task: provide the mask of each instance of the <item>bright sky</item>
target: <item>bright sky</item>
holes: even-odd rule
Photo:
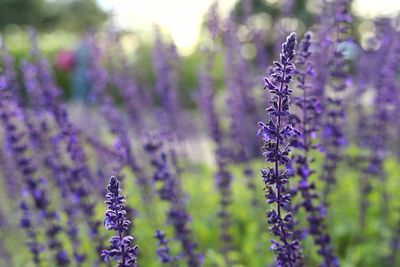
[[[369,17],[375,17],[381,15],[395,15],[400,12],[400,1],[398,0],[355,0],[353,6],[353,12],[354,12],[358,15]]]
[[[113,10],[116,17],[116,23],[123,28],[145,30],[152,30],[155,23],[161,26],[165,30],[170,33],[179,48],[188,51],[196,43],[203,17],[213,0],[97,0],[105,10]],[[400,0],[354,0],[353,11],[359,15],[370,17],[381,15],[389,15],[400,11]],[[237,0],[219,0],[219,4],[222,12],[226,12],[232,8]]]
[[[196,43],[203,18],[213,0],[97,0],[105,10],[113,10],[117,24],[125,28],[145,30],[152,30],[154,25],[157,24],[170,33],[178,47],[184,50],[189,49]],[[237,0],[220,0],[219,4],[222,12],[230,10]]]

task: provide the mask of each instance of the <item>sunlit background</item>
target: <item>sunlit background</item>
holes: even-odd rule
[[[193,89],[196,85],[193,68],[198,67],[202,49],[207,42],[205,22],[207,11],[215,0],[70,0],[66,1],[54,0],[9,0],[0,2],[0,35],[8,44],[10,50],[18,60],[26,57],[30,49],[27,32],[28,24],[39,30],[39,46],[55,66],[62,50],[72,51],[78,48],[84,35],[90,31],[108,32],[112,28],[119,32],[121,45],[132,60],[141,65],[138,76],[148,80],[142,81],[150,86],[154,83],[151,63],[151,52],[155,38],[155,29],[159,28],[164,38],[173,41],[182,57],[181,67],[183,72],[182,87],[190,89],[185,98],[194,103]],[[244,44],[240,52],[246,59],[254,60],[261,49],[272,49],[279,32],[295,31],[301,34],[312,25],[322,8],[330,0],[218,0],[218,11],[221,17],[225,19],[231,15],[237,22],[239,40]],[[354,0],[351,5],[354,16],[353,31],[361,48],[367,48],[377,32],[372,19],[379,17],[394,17],[400,12],[400,1],[394,0]],[[66,97],[70,96],[70,72],[56,67],[56,75],[66,92]],[[260,31],[264,48],[256,49],[249,37],[250,29]],[[251,10],[246,18],[244,12],[250,2]],[[357,46],[353,51],[357,53]],[[242,21],[245,16],[247,21]]]
[[[151,40],[155,25],[161,28],[164,34],[169,35],[176,44],[180,52],[184,55],[192,53],[198,42],[204,17],[209,7],[215,0],[115,0],[70,0],[66,1],[56,0],[14,0],[10,1],[0,1],[0,27],[4,33],[9,34],[17,33],[23,30],[23,25],[32,25],[41,30],[50,33],[56,30],[64,32],[64,36],[69,40],[73,40],[73,33],[87,30],[87,25],[98,27],[111,17],[115,25],[121,29],[132,32],[136,35],[140,34],[140,39]],[[400,1],[396,0],[354,0],[352,6],[354,15],[362,18],[369,19],[381,16],[395,16],[400,10]],[[252,3],[260,3],[257,11],[260,12],[260,5],[268,8],[281,5],[283,2],[304,3],[305,12],[316,13],[321,5],[322,0],[310,0],[306,1],[300,0],[283,1],[273,0],[257,0]],[[247,0],[219,0],[219,11],[221,15],[226,17],[229,13],[240,8]],[[58,40],[65,45],[71,44],[71,41],[66,41],[61,38],[51,38],[44,43],[50,46]],[[271,16],[264,12],[260,19],[266,25],[270,24]],[[125,48],[133,51],[136,44],[127,38]],[[361,25],[365,31],[368,36],[368,26]],[[22,45],[16,41],[15,46]]]
[[[168,32],[182,52],[190,52],[198,40],[204,15],[214,0],[167,0],[169,1],[161,0],[98,0],[99,5],[105,10],[114,14],[116,22],[120,27],[131,30],[152,31],[154,23],[158,25]],[[396,0],[382,0],[378,1],[372,0],[355,0],[353,3],[353,11],[356,15],[371,18],[381,16],[393,16],[400,11],[400,1]],[[221,13],[226,15],[236,4],[238,0],[219,0]],[[316,1],[311,0],[307,6],[312,11]],[[270,4],[275,4],[279,0],[263,0]]]

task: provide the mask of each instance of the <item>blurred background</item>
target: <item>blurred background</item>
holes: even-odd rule
[[[265,107],[269,96],[264,96],[263,80],[273,60],[278,58],[281,45],[290,31],[296,31],[300,39],[308,29],[317,35],[314,60],[320,69],[314,81],[323,85],[322,99],[330,95],[332,89],[330,68],[336,51],[335,34],[334,0],[33,0],[0,0],[0,33],[1,43],[0,72],[10,76],[10,88],[38,129],[52,116],[39,116],[57,111],[59,86],[73,124],[81,131],[79,136],[88,154],[88,165],[95,182],[89,181],[93,196],[96,221],[104,221],[104,193],[110,172],[125,176],[123,187],[128,199],[127,203],[135,209],[135,232],[141,252],[141,266],[154,267],[162,266],[155,257],[156,244],[152,217],[146,214],[147,204],[140,199],[140,188],[132,181],[134,177],[141,177],[125,158],[131,147],[148,178],[152,175],[150,163],[144,152],[144,134],[153,131],[173,131],[172,145],[181,164],[174,165],[178,174],[182,173],[184,189],[188,192],[188,206],[193,216],[193,229],[207,267],[244,266],[262,266],[273,261],[273,254],[269,252],[270,235],[265,220],[264,185],[258,171],[266,165],[260,153],[260,140],[256,136],[258,121],[266,120]],[[380,213],[386,199],[380,197],[381,183],[375,179],[367,221],[368,227],[360,230],[358,218],[359,203],[363,196],[364,164],[373,163],[379,141],[373,146],[366,146],[377,134],[375,107],[372,103],[378,103],[394,117],[400,112],[400,94],[383,99],[379,98],[383,71],[391,68],[393,51],[388,48],[398,41],[400,0],[352,0],[351,5],[352,18],[349,39],[340,40],[338,48],[344,47],[348,91],[342,97],[346,98],[348,117],[343,121],[348,144],[337,168],[338,185],[332,197],[327,224],[334,248],[344,267],[359,266],[392,266],[381,264],[388,255],[397,255],[400,248],[399,212],[391,212],[387,218]],[[235,247],[230,256],[238,264],[228,265],[219,251],[217,207],[220,197],[216,194],[214,177],[219,155],[214,151],[215,145],[207,130],[214,131],[205,121],[213,116],[220,119],[223,143],[230,150],[226,158],[235,181],[233,185],[232,233]],[[398,177],[400,148],[398,141],[400,126],[397,119],[384,120],[377,119],[388,128],[387,136],[382,137],[390,152],[381,154],[381,168],[386,170],[392,210],[400,211],[400,200],[397,196],[400,183]],[[8,225],[0,233],[9,252],[13,252],[22,244],[25,235],[17,228],[18,215],[9,201],[1,201],[0,216],[4,209]],[[86,267],[97,257],[90,239],[86,234],[85,220],[78,220],[84,252],[89,252]],[[51,150],[39,146],[32,149],[41,167],[39,174],[48,174],[47,156],[53,157]],[[319,259],[311,241],[306,239],[306,266],[318,266]],[[45,84],[41,100],[30,87],[36,75]],[[30,266],[28,252],[9,259],[16,266]],[[314,163],[317,174],[325,173],[324,156],[319,149]],[[46,142],[52,147],[66,126],[62,125],[61,130],[55,126]],[[216,114],[207,114],[207,108],[201,107],[207,99],[216,105]],[[210,96],[201,92],[211,85],[216,87]],[[163,206],[154,205],[157,214],[163,219]],[[10,190],[1,190],[0,199],[9,198]],[[13,171],[19,171],[13,166],[14,156],[6,154]],[[62,203],[55,189],[52,193],[57,205]],[[385,75],[396,80],[398,69]],[[39,65],[42,58],[48,60],[50,66]],[[54,104],[49,108],[46,101],[53,96]],[[69,227],[69,216],[63,216],[63,223]],[[74,169],[75,162],[66,161],[68,168]],[[385,104],[396,98],[395,107]],[[332,42],[327,50],[322,41]],[[216,16],[212,7],[218,1]],[[60,148],[67,155],[68,146]],[[52,71],[56,82],[49,79]],[[393,236],[399,247],[392,245]],[[207,84],[204,73],[210,76]],[[73,251],[70,243],[66,250]]]
[[[84,34],[92,30],[106,31],[112,26],[119,30],[122,47],[133,62],[141,67],[135,70],[137,78],[145,87],[154,84],[154,71],[151,65],[151,56],[156,26],[161,29],[162,34],[174,42],[181,57],[180,71],[183,75],[180,81],[183,105],[190,107],[195,102],[193,92],[197,85],[197,70],[205,39],[202,35],[205,30],[205,16],[213,0],[188,1],[184,0],[133,0],[127,1],[121,0],[3,0],[0,3],[0,31],[17,63],[29,54],[30,44],[26,33],[28,25],[35,27],[39,33],[39,46],[54,67],[57,80],[64,90],[66,99],[71,97],[74,85],[72,75],[75,71],[73,62]],[[316,16],[329,1],[315,0],[292,0],[288,1],[268,0],[220,0],[219,5],[219,14],[224,17],[231,13],[236,17],[239,39],[244,45],[241,51],[248,60],[254,60],[261,51],[255,49],[253,40],[248,37],[249,25],[264,32],[263,37],[266,49],[272,50],[276,37],[276,27],[283,27],[285,31],[296,31],[301,33],[315,21]],[[381,17],[394,17],[400,11],[400,1],[392,0],[373,1],[369,0],[354,0],[351,6],[355,19],[354,34],[362,46],[367,46],[368,41],[375,35],[375,29],[372,20]]]

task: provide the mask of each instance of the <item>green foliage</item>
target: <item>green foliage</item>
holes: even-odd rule
[[[236,3],[236,5],[234,10],[239,22],[243,16],[243,2],[248,1],[252,2],[252,9],[253,7],[252,13],[255,14],[265,13],[270,15],[272,17],[272,21],[277,21],[281,17],[283,12],[281,7],[288,3],[292,5],[290,8],[290,16],[298,19],[304,23],[308,28],[312,24],[313,20],[313,14],[308,11],[306,7],[308,0],[286,1],[279,1],[257,0],[241,0]]]
[[[101,23],[107,18],[106,13],[100,9],[95,0],[73,0],[57,1],[35,0],[2,0],[0,3],[0,30],[5,29],[7,25],[13,24],[18,25],[30,25],[35,27],[40,30],[53,30],[59,28],[69,31],[78,32],[85,31],[90,28],[98,26]]]

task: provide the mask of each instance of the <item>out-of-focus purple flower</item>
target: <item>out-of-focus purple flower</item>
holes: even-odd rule
[[[213,81],[209,71],[212,69],[212,62],[208,61],[207,68],[203,70],[200,77],[201,103],[202,109],[205,115],[205,119],[212,139],[216,145],[215,156],[217,164],[217,172],[215,175],[215,183],[220,196],[219,204],[220,204],[218,215],[220,219],[220,238],[222,245],[222,253],[227,263],[229,262],[228,255],[232,245],[232,238],[230,233],[231,217],[230,213],[228,209],[231,204],[232,194],[231,189],[232,175],[227,170],[227,164],[229,161],[227,150],[223,142],[219,117],[215,109],[214,102],[214,90]]]
[[[40,54],[40,50],[38,49],[36,33],[31,29],[32,50],[31,53],[35,63],[31,63],[35,71],[35,75],[32,75],[29,80],[35,83],[39,89],[35,87],[34,91],[38,90],[38,96],[41,97],[39,103],[44,105],[40,107],[50,112],[53,116],[59,131],[56,138],[57,142],[61,142],[65,144],[67,154],[71,164],[68,168],[68,175],[67,183],[72,195],[75,200],[75,207],[81,211],[85,218],[89,226],[89,233],[92,238],[96,240],[97,250],[103,245],[103,240],[99,233],[99,227],[101,224],[95,217],[94,207],[90,195],[92,191],[88,190],[96,187],[89,187],[89,184],[96,184],[88,166],[86,154],[81,144],[80,138],[78,134],[78,129],[71,122],[65,106],[60,103],[59,98],[62,92],[55,82],[52,71],[46,59]]]
[[[3,177],[5,177],[5,185],[7,196],[8,196],[12,199],[16,197],[19,194],[21,186],[15,169],[15,164],[12,159],[10,151],[6,149],[3,149],[3,147],[0,147],[0,167]]]
[[[232,201],[232,191],[231,186],[233,177],[227,169],[227,165],[229,162],[232,154],[224,142],[219,115],[216,110],[214,100],[215,95],[214,80],[211,73],[214,67],[216,51],[215,50],[216,43],[207,51],[207,61],[206,65],[202,70],[200,74],[199,80],[201,96],[200,105],[205,116],[205,121],[208,128],[210,137],[214,141],[216,148],[214,153],[217,165],[217,170],[215,174],[215,182],[219,195],[219,207],[218,216],[220,220],[220,233],[221,251],[226,263],[231,265],[231,261],[229,254],[232,248],[231,221],[231,214],[229,209]],[[215,21],[210,21],[208,26],[210,34],[214,43],[218,34],[217,30],[219,26],[211,23],[218,23],[217,2],[211,7],[209,17]],[[227,63],[231,69],[234,67],[230,64],[233,59],[233,47],[229,47],[227,53]],[[224,34],[224,39],[232,45],[237,44],[232,39],[233,37],[231,32]],[[246,138],[243,136],[235,135],[241,142],[237,144],[243,152],[243,143],[240,138]],[[236,91],[237,87],[234,80],[229,83]],[[236,121],[231,124],[237,126],[243,121]],[[234,79],[235,75],[231,73],[230,78]],[[230,107],[231,112],[236,107]],[[235,112],[245,111],[239,109]],[[238,129],[234,129],[236,134]],[[241,130],[245,129],[242,125]],[[235,103],[240,102],[238,99]]]
[[[132,74],[133,67],[131,63],[128,59],[128,55],[125,53],[120,41],[120,35],[114,31],[109,32],[109,37],[111,44],[108,46],[114,46],[116,54],[112,56],[116,57],[115,62],[112,66],[110,77],[111,82],[118,88],[121,94],[127,110],[129,118],[133,125],[135,125],[135,131],[140,134],[146,122],[144,117],[143,117],[148,109],[148,104],[145,97],[141,91],[138,84],[135,80],[133,73]]]
[[[25,90],[31,95],[30,100],[31,107],[35,112],[35,116],[32,116],[26,108],[23,114],[20,114],[23,118],[25,125],[26,125],[32,146],[36,149],[43,146],[43,137],[38,125],[37,127],[35,124],[37,118],[40,122],[40,127],[46,127],[46,123],[42,120],[43,116],[37,110],[41,105],[41,99],[43,99],[42,95],[40,95],[39,84],[30,78],[38,73],[35,67],[24,61],[22,65],[23,75],[25,83]],[[2,42],[2,50],[4,66],[4,76],[7,90],[10,90],[10,95],[18,104],[22,109],[25,103],[26,104],[21,95],[17,74],[14,65],[13,57],[9,53],[4,39]]]
[[[62,199],[62,203],[63,209],[67,217],[67,226],[65,230],[73,245],[73,255],[77,266],[81,266],[86,259],[86,255],[81,251],[81,243],[79,233],[79,224],[77,220],[79,210],[76,206],[80,205],[76,198],[74,197],[74,193],[69,186],[71,179],[69,176],[71,173],[69,168],[62,156],[59,142],[51,140],[50,148],[47,148],[49,153],[46,158],[46,166],[51,170],[60,193]],[[50,137],[50,133],[46,133],[49,137]]]
[[[108,187],[108,192],[106,196],[106,201],[107,209],[104,224],[107,230],[115,231],[118,234],[110,239],[111,244],[109,250],[102,250],[101,255],[107,263],[113,258],[118,259],[118,267],[137,267],[137,246],[132,246],[134,239],[131,235],[127,235],[127,231],[131,222],[126,217],[125,196],[120,194],[120,185],[118,179],[112,175]]]
[[[298,131],[289,124],[286,124],[286,119],[289,115],[290,96],[293,91],[288,87],[292,79],[292,73],[296,70],[293,62],[295,54],[296,38],[296,34],[292,33],[287,38],[286,42],[282,45],[282,49],[280,55],[280,61],[274,61],[274,70],[270,78],[265,78],[265,87],[273,96],[271,100],[271,106],[266,109],[270,117],[269,123],[259,122],[260,127],[258,134],[262,139],[264,143],[264,158],[275,166],[261,170],[262,175],[265,186],[265,195],[267,203],[272,204],[276,203],[276,208],[272,207],[271,211],[267,212],[268,223],[272,232],[278,239],[272,240],[271,250],[275,251],[276,257],[276,265],[280,267],[287,266],[299,266],[302,262],[302,254],[300,242],[293,237],[293,217],[290,206],[291,196],[287,192],[285,185],[289,182],[289,178],[287,170],[281,170],[281,166],[285,166],[289,160],[290,146],[290,140],[300,134]]]
[[[301,42],[297,60],[298,69],[296,70],[298,85],[301,95],[296,97],[294,102],[299,108],[300,112],[298,118],[297,126],[301,133],[300,136],[292,141],[292,145],[299,149],[301,153],[295,154],[294,159],[296,167],[296,174],[301,178],[296,188],[301,194],[302,198],[301,207],[305,209],[307,213],[308,231],[314,238],[314,243],[319,247],[318,252],[323,258],[322,266],[339,266],[338,258],[334,255],[330,242],[330,236],[325,232],[324,221],[324,214],[321,214],[321,211],[316,202],[318,199],[318,195],[315,191],[316,185],[310,181],[310,177],[315,171],[309,166],[314,160],[309,153],[316,149],[316,145],[313,141],[315,133],[319,130],[317,127],[316,120],[320,111],[318,99],[313,94],[314,90],[310,84],[310,79],[314,74],[314,68],[310,59],[311,55],[310,49],[311,43],[311,33],[307,32]]]
[[[30,78],[25,81],[26,83],[29,82],[35,83],[34,89],[32,91],[40,97],[40,98],[36,100],[40,104],[41,104],[40,108],[45,108],[51,110],[54,108],[58,101],[56,101],[63,91],[56,85],[52,70],[47,59],[43,57],[39,48],[38,41],[37,33],[34,28],[30,28],[29,33],[31,45],[31,54],[32,62],[30,68],[32,73]]]
[[[252,15],[253,11],[253,0],[245,0],[243,1],[242,2],[242,22],[245,23],[246,23],[246,20]]]
[[[237,50],[240,50],[240,44],[236,36],[236,29],[231,18],[230,18],[225,22],[227,29],[224,33],[223,39],[226,48],[225,63],[226,72],[225,77],[225,81],[229,94],[227,99],[227,103],[230,120],[230,136],[234,145],[234,157],[239,161],[246,161],[252,156],[253,138],[249,134],[249,129],[254,128],[257,121],[251,114],[256,110],[254,105],[255,101],[249,93],[251,87],[245,77],[249,68],[246,65],[245,58],[238,56]]]
[[[259,155],[259,142],[250,134],[256,130],[256,123],[259,119],[257,108],[255,104],[256,102],[251,93],[253,86],[250,81],[251,74],[249,62],[239,53],[235,52],[241,49],[241,44],[237,37],[236,28],[231,18],[226,20],[226,25],[227,29],[224,33],[223,38],[226,50],[225,57],[225,83],[228,89],[229,94],[227,99],[228,113],[230,117],[230,128],[229,135],[232,143],[231,148],[233,160],[244,164],[244,175],[248,188],[253,191],[252,195],[254,196],[252,200],[253,204],[257,204],[254,179],[253,173],[249,171],[249,163],[255,155]]]
[[[220,18],[218,14],[218,1],[215,1],[210,5],[207,16],[207,22],[206,20],[208,30],[210,34],[213,39],[216,39],[220,33],[220,28],[219,30],[220,24]]]
[[[14,64],[14,60],[10,53],[9,52],[6,43],[4,39],[0,37],[1,46],[2,50],[2,58],[4,69],[4,70],[3,74],[5,78],[10,90],[17,100],[20,105],[22,103],[20,88],[19,86],[17,74],[15,70]]]
[[[373,87],[377,88],[376,94],[373,100],[375,108],[370,113],[361,100],[356,101],[356,111],[358,115],[356,127],[356,143],[369,151],[369,155],[361,155],[359,159],[360,163],[363,163],[362,172],[360,179],[360,197],[359,220],[361,232],[365,229],[367,211],[369,207],[369,194],[372,189],[372,178],[377,178],[382,179],[386,174],[383,166],[383,162],[386,157],[386,151],[387,147],[386,140],[388,136],[387,129],[387,121],[379,119],[379,113],[385,114],[390,104],[390,99],[386,99],[387,92],[382,85],[383,78],[382,67],[383,66],[395,63],[394,68],[396,68],[398,57],[394,51],[396,40],[396,34],[394,30],[391,26],[390,20],[382,19],[375,22],[377,30],[377,34],[372,40],[380,44],[379,49],[374,49],[367,47],[366,50],[362,50],[357,63],[357,87],[352,97],[358,98],[367,91],[369,87]]]
[[[27,242],[28,246],[33,257],[33,261],[35,265],[36,266],[40,266],[41,264],[40,254],[43,249],[43,246],[39,243],[36,230],[32,220],[32,215],[29,208],[28,204],[24,201],[23,201],[20,206],[20,207],[22,211],[22,217],[20,221],[20,225],[26,232],[29,239]]]
[[[126,152],[124,148],[118,148],[122,145],[119,143],[117,143],[118,147],[107,146],[100,138],[90,135],[85,137],[85,142],[89,145],[96,156],[96,172],[97,176],[101,177],[105,177],[104,175],[112,173],[120,173],[121,169],[125,163],[126,159]],[[104,196],[106,193],[106,188],[103,194]]]
[[[178,55],[174,44],[169,44],[162,40],[160,29],[156,27],[155,32],[155,45],[153,49],[153,55],[154,69],[156,76],[156,90],[159,95],[163,110],[164,115],[167,117],[167,130],[171,130],[175,131],[179,129],[178,125],[180,125],[179,116],[181,109],[178,96],[178,77],[175,64],[177,63]]]
[[[317,20],[315,34],[313,38],[315,40],[314,45],[315,48],[311,56],[316,70],[323,70],[331,68],[332,63],[331,57],[327,57],[326,54],[332,47],[332,41],[330,37],[334,31],[331,30],[335,27],[335,20],[332,15],[333,3],[324,3],[319,14],[316,19]],[[330,80],[330,71],[317,71],[313,80],[313,86],[314,90],[313,94],[319,102],[321,106],[321,114],[316,122],[321,129],[322,130],[325,123],[324,118],[325,111],[327,103],[326,97],[328,90],[328,84]],[[329,20],[326,18],[331,18]]]
[[[256,48],[257,53],[256,56],[257,65],[258,69],[262,69],[263,70],[267,68],[268,66],[268,56],[266,42],[267,41],[265,29],[253,29],[253,42]]]
[[[335,2],[334,12],[336,12],[334,25],[332,27],[335,34],[335,38],[331,45],[333,51],[330,78],[330,84],[332,88],[332,94],[326,98],[325,107],[325,121],[322,133],[323,145],[326,151],[323,167],[323,173],[321,178],[324,182],[323,202],[327,206],[327,200],[333,186],[336,182],[336,173],[337,165],[340,161],[342,156],[342,148],[346,143],[346,139],[343,130],[344,121],[346,117],[346,113],[345,108],[346,104],[343,95],[348,85],[348,76],[347,65],[343,50],[341,46],[344,42],[348,42],[350,37],[349,30],[350,32],[351,15],[349,7],[349,1],[345,0]]]
[[[74,208],[80,210],[84,216],[89,226],[89,234],[95,241],[98,251],[103,245],[103,240],[99,233],[99,226],[102,224],[94,217],[94,208],[95,206],[90,197],[91,192],[88,188],[97,188],[87,186],[90,184],[97,184],[93,181],[93,177],[87,164],[87,160],[86,154],[81,145],[81,141],[78,135],[78,129],[73,125],[69,119],[68,113],[64,105],[60,104],[59,97],[61,94],[61,89],[56,85],[52,71],[46,59],[40,53],[38,48],[36,34],[31,32],[32,48],[31,52],[34,62],[31,64],[36,72],[29,78],[30,82],[34,82],[40,90],[37,94],[40,98],[40,108],[49,111],[53,116],[59,130],[55,142],[61,142],[65,144],[66,150],[66,154],[71,165],[68,166],[66,183],[68,184],[68,188],[71,192],[73,201]],[[79,261],[80,256],[74,251],[76,258]],[[69,229],[72,231],[75,229]]]
[[[167,214],[167,222],[174,227],[175,239],[181,243],[182,252],[182,256],[186,258],[188,266],[201,266],[200,257],[195,250],[197,245],[192,239],[192,231],[190,228],[191,217],[187,209],[179,178],[176,175],[172,170],[170,162],[167,155],[163,150],[163,142],[159,135],[148,135],[143,147],[150,155],[151,159],[151,163],[154,167],[155,171],[153,178],[156,182],[161,184],[161,186],[158,190],[159,198],[169,203]]]
[[[45,104],[44,101],[43,90],[42,92],[41,86],[37,78],[39,70],[38,70],[36,65],[25,61],[22,64],[22,69],[25,86],[29,99],[30,104],[36,109],[41,108],[43,108]]]
[[[122,119],[122,115],[114,105],[112,97],[108,94],[107,89],[110,76],[105,68],[103,68],[101,64],[102,54],[94,36],[90,36],[88,41],[91,53],[91,60],[90,58],[91,65],[88,75],[92,83],[94,96],[101,106],[101,111],[108,124],[110,130],[116,137],[116,145],[117,143],[116,151],[120,154],[121,162],[119,169],[115,170],[115,173],[119,173],[123,166],[127,165],[135,173],[137,185],[141,188],[142,197],[145,203],[150,204],[152,200],[152,190],[150,180],[145,174],[134,155],[133,146],[130,140],[129,132],[126,125]]]
[[[87,179],[91,174],[86,162],[86,155],[80,143],[77,130],[69,120],[68,115],[64,109],[60,109],[61,114],[57,114],[58,125],[61,127],[61,131],[55,139],[55,142],[62,142],[66,144],[66,153],[73,164],[68,169],[67,184],[75,201],[75,205],[81,212],[84,216],[89,226],[89,234],[96,242],[99,250],[102,245],[103,239],[99,233],[99,228],[101,224],[95,217],[95,205],[91,198],[91,192],[89,188],[90,181]]]
[[[219,116],[216,111],[214,105],[215,91],[213,87],[213,82],[212,78],[207,70],[203,69],[200,74],[199,78],[200,90],[200,105],[204,115],[205,122],[208,127],[208,131],[210,136],[215,143],[221,144],[223,138],[219,120]],[[207,68],[211,67],[208,63]]]
[[[22,66],[22,70],[25,88],[27,93],[30,110],[21,105],[21,109],[24,109],[23,118],[24,123],[27,128],[30,141],[34,150],[40,155],[42,150],[46,145],[47,136],[43,133],[49,129],[49,119],[45,112],[46,106],[46,93],[43,89],[43,85],[41,85],[38,79],[39,71],[38,67],[36,64],[25,61],[23,61]]]
[[[166,234],[162,231],[161,230],[157,230],[155,234],[155,238],[158,240],[158,245],[157,243],[158,248],[156,252],[160,259],[163,265],[170,266],[177,266],[175,262],[176,262],[176,258],[175,257],[171,255],[169,244],[169,240],[166,238]]]
[[[17,103],[6,94],[10,93],[4,88],[0,88],[0,113],[1,121],[5,130],[7,144],[12,154],[22,178],[23,178],[24,186],[29,194],[34,205],[35,211],[43,217],[46,221],[45,225],[48,248],[55,253],[54,257],[59,267],[60,266],[64,266],[69,264],[68,256],[64,250],[63,245],[59,239],[58,235],[62,229],[59,224],[59,214],[50,208],[50,198],[45,186],[45,178],[38,179],[37,174],[37,169],[32,158],[30,157],[29,153],[30,147],[28,142],[26,142],[26,132],[19,128],[18,123],[18,114],[22,113]],[[63,257],[59,256],[61,255],[66,255]],[[5,83],[0,85],[6,85]]]
[[[390,47],[387,53],[385,63],[381,70],[379,85],[377,88],[377,93],[374,104],[375,108],[373,116],[373,122],[371,136],[371,143],[369,164],[366,170],[364,170],[364,177],[368,178],[364,189],[368,195],[371,190],[370,178],[374,177],[380,179],[382,202],[382,211],[383,217],[389,216],[389,209],[390,197],[387,190],[386,175],[384,168],[384,162],[388,154],[388,141],[390,130],[388,122],[392,119],[394,114],[399,111],[398,95],[399,97],[397,76],[400,69],[400,50],[399,33],[397,32],[391,37]],[[398,254],[400,241],[400,227],[398,221],[391,237],[391,252],[388,258],[388,266],[396,265],[396,255]],[[363,205],[368,206],[367,202]],[[365,175],[370,175],[369,177]]]

